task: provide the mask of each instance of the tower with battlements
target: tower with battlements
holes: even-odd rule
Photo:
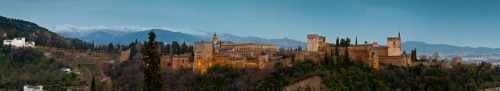
[[[391,37],[387,38],[388,56],[401,56],[401,37],[399,33],[398,32],[398,37]]]

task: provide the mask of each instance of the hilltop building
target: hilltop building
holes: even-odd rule
[[[36,86],[32,85],[25,84],[23,87],[23,91],[43,91],[43,86],[41,85]]]
[[[25,38],[23,37],[17,37],[11,40],[4,40],[3,43],[5,45],[11,45],[17,47],[35,47],[35,42],[33,41],[25,41]]]
[[[411,64],[411,55],[409,54],[402,54],[401,51],[401,36],[398,35],[398,37],[388,37],[387,40],[387,46],[379,46],[378,42],[373,42],[375,43],[371,44],[351,45],[347,47],[338,47],[339,55],[344,55],[346,48],[350,56],[349,56],[351,60],[359,61],[363,61],[365,62],[374,68],[377,69],[379,68],[379,64],[385,64],[389,65],[390,64],[400,66],[410,66]],[[321,46],[316,45],[321,43],[314,39],[317,35],[313,34],[315,35],[308,35],[307,37],[308,39],[308,51],[313,52],[318,51],[320,51],[315,49],[317,48],[321,49]],[[337,45],[333,44],[325,43],[324,46],[325,46],[323,52],[327,54],[331,54],[336,52],[335,46]],[[309,45],[312,45],[311,48]]]
[[[324,49],[326,43],[325,40],[326,42],[326,37],[317,35],[318,34],[308,34],[307,37],[307,51],[318,52],[322,52]]]
[[[120,51],[120,57],[119,61],[122,62],[129,60],[130,56],[131,56],[130,53],[130,49],[128,49],[124,51]]]
[[[237,68],[253,67],[258,68],[265,68],[265,63],[262,62],[269,62],[268,57],[276,54],[277,50],[277,46],[273,44],[248,43],[237,44],[229,41],[219,41],[217,36],[218,35],[214,34],[211,42],[207,42],[203,41],[199,42],[195,42],[194,49],[194,63],[192,67],[194,72],[206,73],[207,69],[212,66],[217,65],[228,65]]]

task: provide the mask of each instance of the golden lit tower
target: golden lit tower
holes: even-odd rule
[[[218,38],[215,32],[212,39],[212,43],[214,44],[218,43]]]

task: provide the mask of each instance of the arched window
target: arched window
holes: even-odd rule
[[[396,43],[394,42],[393,41],[393,46],[396,47]]]

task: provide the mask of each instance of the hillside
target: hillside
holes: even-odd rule
[[[7,46],[0,46],[0,90],[4,90],[17,89],[25,84],[37,84],[44,85],[44,90],[59,90],[63,87],[83,86],[87,85],[88,79],[95,75],[100,78],[104,78],[103,74],[95,63],[112,56],[106,56],[88,55],[91,53],[82,52],[82,50],[88,50],[93,49],[93,44],[85,42],[81,40],[72,38],[65,38],[45,28],[41,27],[34,23],[18,19],[7,18],[0,15],[0,34],[6,36],[0,36],[0,40],[11,39],[17,37],[25,37],[27,41],[35,41],[37,47],[33,48],[28,47],[20,48],[15,48]],[[79,69],[79,71],[71,73],[67,73],[59,71],[62,68],[71,68],[72,70]]]
[[[52,32],[45,28],[41,27],[34,23],[27,21],[19,19],[8,18],[6,17],[0,16],[0,34],[4,34],[5,32],[6,36],[5,37],[1,36],[0,40],[11,39],[17,37],[25,37],[27,41],[35,41],[36,45],[39,46],[44,46],[62,48],[87,49],[91,47],[93,47],[93,45],[80,40],[79,39],[65,38],[53,32]]]

